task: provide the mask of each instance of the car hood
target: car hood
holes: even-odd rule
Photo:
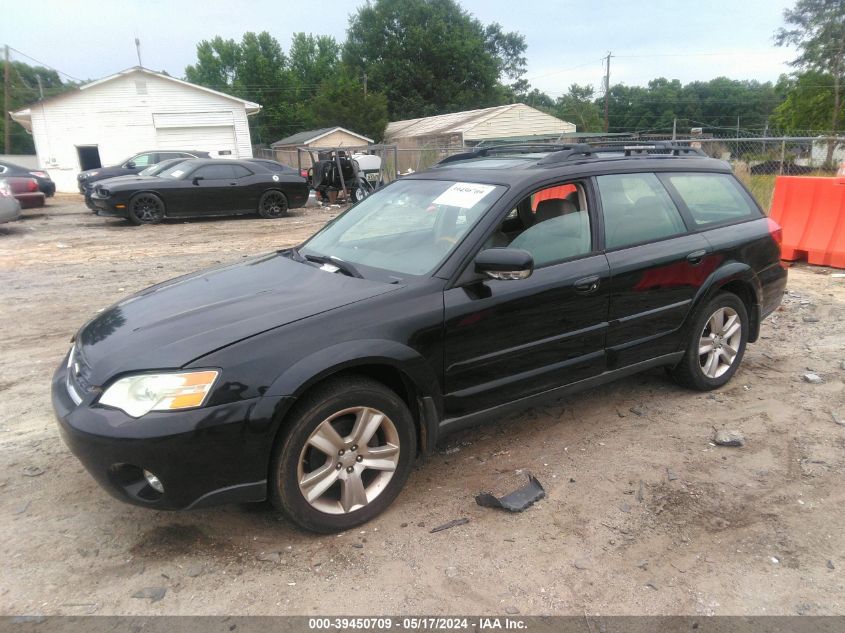
[[[361,279],[324,271],[311,265],[294,261],[279,252],[232,265],[216,268],[177,278],[144,290],[105,310],[81,329],[76,338],[78,359],[87,367],[89,382],[94,385],[102,385],[116,374],[140,370],[179,368],[204,355],[265,331],[397,289],[397,285]]]
[[[105,178],[97,182],[97,186],[106,187],[123,184],[130,184],[140,182],[149,181],[156,178],[153,176],[143,176],[135,174],[128,174],[130,175],[125,175]]]
[[[136,174],[138,170],[127,169],[121,166],[111,166],[107,167],[102,167],[80,172],[79,179],[86,181],[97,181],[112,177],[132,174]],[[95,171],[96,175],[92,176]]]

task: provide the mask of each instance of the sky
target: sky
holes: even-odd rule
[[[599,90],[604,72],[603,57],[611,52],[611,84],[643,85],[659,76],[686,82],[723,77],[775,82],[780,74],[790,72],[787,62],[794,57],[794,51],[774,46],[773,34],[782,23],[783,9],[794,5],[794,0],[462,0],[462,6],[485,24],[498,21],[506,30],[519,32],[527,38],[528,82],[553,97],[563,94],[571,83],[588,84]],[[183,78],[185,67],[196,61],[196,43],[218,35],[239,40],[244,32],[268,30],[287,50],[294,32],[331,35],[343,42],[350,14],[364,2],[329,0],[100,0],[40,0],[37,16],[26,2],[5,2],[0,41],[12,47],[11,58],[33,64],[32,58],[73,78],[83,80],[100,78],[138,64],[134,40],[140,38],[143,66]]]

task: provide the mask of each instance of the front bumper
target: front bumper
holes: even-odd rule
[[[55,371],[52,383],[52,402],[64,442],[101,486],[118,499],[134,504],[162,510],[175,510],[238,502],[265,500],[269,461],[278,421],[294,399],[284,397],[262,397],[215,406],[175,412],[153,412],[136,419],[118,410],[92,404],[98,393],[84,394],[78,405],[70,397],[67,385],[67,368],[65,363]],[[158,476],[164,488],[163,494],[152,489],[143,477],[143,469]]]
[[[95,193],[91,194],[86,194],[85,199],[86,205],[98,215],[103,216],[128,218],[128,211],[126,203],[115,200],[111,198],[104,198],[100,197]],[[121,204],[123,208],[117,208],[115,204]]]

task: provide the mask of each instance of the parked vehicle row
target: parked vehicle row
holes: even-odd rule
[[[702,391],[724,386],[739,368],[747,344],[758,339],[761,321],[780,305],[788,273],[780,264],[780,228],[765,215],[726,163],[677,145],[614,150],[575,146],[488,148],[451,157],[430,170],[409,175],[378,190],[334,219],[301,245],[165,282],[140,292],[101,312],[79,330],[52,381],[52,400],[64,441],[104,488],[121,500],[154,509],[178,509],[268,499],[298,526],[322,532],[344,531],[371,519],[388,507],[403,487],[418,453],[429,454],[444,435],[528,406],[652,368],[665,367],[679,384]],[[190,160],[157,177],[173,186],[154,198],[132,189],[102,195],[103,204],[123,204],[139,218],[164,216],[186,191],[205,191],[217,180],[226,185],[241,162]],[[227,179],[199,179],[198,173],[213,166],[227,169]],[[242,175],[255,184],[252,201],[268,183],[266,174]]]

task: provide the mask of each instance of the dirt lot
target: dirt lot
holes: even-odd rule
[[[248,218],[135,227],[89,214],[76,196],[66,196],[0,230],[0,367],[0,614],[58,614],[370,614],[515,613],[532,614],[845,614],[845,427],[835,420],[845,418],[845,282],[818,268],[793,268],[783,309],[764,325],[761,342],[749,348],[742,368],[727,389],[708,395],[681,390],[657,370],[451,437],[434,457],[416,469],[406,489],[388,512],[364,528],[328,538],[299,532],[262,504],[180,513],[155,512],[119,503],[99,488],[61,442],[52,417],[48,382],[74,331],[95,311],[132,292],[178,274],[292,244],[321,226],[333,213],[313,208],[276,221]],[[520,515],[479,508],[472,497],[482,489],[502,493],[522,483],[529,470],[545,485],[549,497]],[[742,431],[747,444],[740,448],[716,447],[710,441],[714,426]],[[470,523],[434,534],[430,528],[464,516]],[[166,591],[161,600],[132,597],[147,587]],[[801,380],[809,368],[824,379],[820,385]]]

